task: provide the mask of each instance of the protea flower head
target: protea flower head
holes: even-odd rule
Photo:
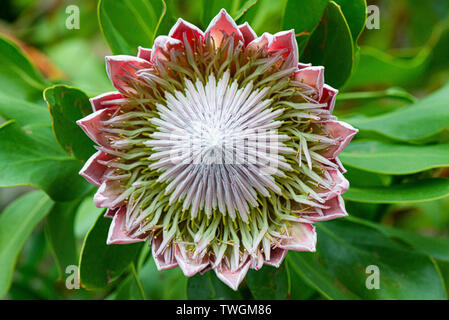
[[[148,240],[152,248],[152,255],[159,270],[180,267],[187,277],[213,269],[221,280],[236,290],[250,268],[259,269],[265,264],[279,267],[288,250],[315,251],[316,235],[313,222],[347,216],[341,195],[350,185],[342,175],[345,171],[337,157],[358,131],[331,115],[338,90],[324,84],[324,68],[298,63],[298,51],[294,30],[257,36],[247,23],[238,26],[223,9],[213,20],[205,32],[180,18],[167,36],[157,36],[152,49],[139,48],[138,57],[121,55],[106,57],[107,72],[116,90],[91,99],[94,113],[77,122],[96,145],[98,151],[87,161],[80,174],[99,188],[94,198],[97,207],[108,208],[106,216],[112,218],[107,244],[122,244]]]

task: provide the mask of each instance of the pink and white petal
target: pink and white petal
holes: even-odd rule
[[[106,70],[109,77],[113,85],[121,92],[125,92],[130,89],[126,83],[121,77],[129,76],[134,77],[137,71],[141,69],[147,69],[151,67],[151,63],[141,58],[132,56],[122,55],[118,55],[114,56],[106,56]]]
[[[273,40],[268,49],[268,52],[278,51],[280,50],[286,49],[288,50],[283,54],[284,60],[291,55],[292,61],[291,59],[292,67],[297,66],[299,57],[298,48],[297,44],[294,29],[280,32],[273,35]]]
[[[238,27],[243,37],[245,46],[246,46],[255,39],[257,38],[257,34],[255,32],[247,22],[245,22],[245,23],[239,26]]]
[[[313,67],[307,67],[300,70],[295,73],[295,80],[317,89],[319,97],[322,97],[324,85],[324,67],[320,66],[315,66]]]
[[[315,228],[312,224],[306,223],[292,223],[288,230],[288,234],[289,238],[282,239],[279,246],[281,249],[299,251],[305,251],[316,252],[316,243],[317,239],[316,235]]]
[[[124,191],[123,187],[121,185],[119,180],[107,180],[102,183],[97,191],[94,196],[94,201],[95,205],[99,208],[115,208],[122,205],[122,201],[117,201]]]
[[[214,269],[215,272],[218,278],[227,285],[234,290],[237,291],[240,284],[242,282],[246,275],[250,266],[250,259],[240,267],[240,268],[233,272],[230,269],[225,263],[222,263]]]
[[[89,99],[92,106],[92,108],[94,112],[113,106],[117,105],[115,103],[114,105],[114,100],[123,99],[124,97],[121,93],[117,91],[112,91],[114,92],[108,92],[95,97]]]
[[[308,64],[304,63],[298,63],[298,70],[304,69],[305,68],[310,67],[313,65],[310,63],[306,63]]]
[[[216,46],[220,45],[224,37],[233,35],[236,41],[244,41],[243,36],[235,22],[229,14],[227,13],[225,9],[222,9],[218,15],[214,17],[214,18],[211,22],[206,30],[205,34],[206,38],[209,34],[214,41],[215,45]]]
[[[98,144],[107,147],[111,146],[107,137],[108,134],[103,131],[104,126],[102,122],[109,120],[112,116],[118,109],[118,107],[111,107],[109,108],[101,109],[77,121],[76,122],[91,140]]]
[[[344,193],[348,190],[349,186],[349,182],[338,169],[332,169],[328,171],[332,181],[331,188],[329,191],[324,193],[323,198],[323,199],[328,200]]]
[[[175,246],[175,257],[178,264],[181,269],[186,277],[192,277],[197,273],[202,271],[206,269],[210,264],[209,258],[206,256],[197,258],[193,258],[191,252],[186,250],[181,246]]]
[[[329,147],[323,155],[329,158],[329,159],[333,159],[339,155],[349,143],[352,139],[357,133],[358,129],[353,128],[352,126],[347,123],[339,121],[329,120],[324,123],[324,128],[336,142],[336,144]]]
[[[247,46],[247,50],[252,50],[256,51],[261,49],[268,50],[268,49],[272,44],[274,40],[274,36],[272,34],[265,32],[260,37],[256,38],[250,42]]]
[[[184,44],[184,33],[188,41],[190,46],[193,47],[194,40],[195,41],[202,43],[204,39],[204,35],[203,31],[196,26],[180,18],[179,18],[176,24],[173,26],[168,35],[170,37],[182,41]]]
[[[342,163],[341,162],[337,156],[336,158],[335,158],[331,160],[330,161],[334,162],[338,167],[338,168],[342,174],[346,173],[347,171],[344,167]]]
[[[167,58],[164,53],[168,54],[172,50],[183,50],[184,46],[182,41],[177,39],[172,38],[167,36],[158,36],[155,40],[153,46],[151,58],[151,61],[155,62],[157,60],[165,61]]]
[[[341,218],[348,216],[347,212],[346,212],[344,200],[341,196],[337,196],[330,199],[325,202],[324,205],[329,208],[325,209],[317,209],[316,212],[302,216],[306,219],[313,222],[318,221],[326,221],[334,219]]]
[[[138,52],[137,57],[145,60],[149,62],[151,62],[151,54],[152,50],[147,48],[144,48],[140,46],[138,48]]]
[[[126,234],[126,207],[122,206],[114,216],[109,229],[107,241],[107,245],[114,244],[127,244],[145,241],[145,239],[133,238]]]
[[[105,172],[108,168],[104,165],[98,162],[98,160],[103,161],[108,161],[112,159],[111,155],[102,151],[98,151],[88,159],[79,173],[82,177],[83,176],[87,181],[99,187],[104,180],[104,176]]]
[[[166,270],[174,268],[178,266],[172,247],[170,247],[163,251],[161,254],[157,255],[156,253],[159,249],[160,246],[162,242],[162,236],[153,238],[152,243],[152,255],[155,262],[156,266],[159,271],[164,270]]]
[[[112,208],[108,208],[104,216],[106,218],[113,218],[115,215],[123,206],[122,207]]]
[[[324,84],[322,93],[321,97],[319,101],[321,103],[327,103],[327,108],[330,114],[333,110],[335,105],[336,97],[339,91],[330,86],[326,84]]]
[[[278,267],[280,266],[286,255],[288,251],[289,250],[287,250],[280,248],[271,248],[270,257],[270,259],[265,261],[264,263],[271,266]]]

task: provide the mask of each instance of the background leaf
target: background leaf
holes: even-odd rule
[[[339,157],[343,163],[353,167],[372,172],[397,175],[414,173],[435,168],[449,166],[449,144],[425,145],[416,145],[394,144],[377,141],[358,140],[351,143]]]
[[[250,270],[247,275],[246,278],[247,283],[250,290],[255,299],[269,300],[278,299],[286,299],[289,295],[290,291],[287,270],[283,264],[278,268],[265,265],[259,270]]]
[[[47,239],[52,251],[59,273],[60,280],[64,276],[67,266],[73,265],[77,265],[78,261],[78,257],[76,245],[76,240],[74,232],[74,223],[76,211],[80,203],[80,200],[76,200],[71,202],[56,202],[46,220],[45,231],[46,231]]]
[[[442,89],[410,106],[401,108],[397,110],[376,117],[360,119],[356,119],[350,121],[352,125],[362,130],[372,131],[396,140],[416,142],[428,139],[436,134],[449,127],[449,84]]]
[[[319,237],[318,248],[323,264],[329,272],[351,290],[365,299],[447,299],[444,285],[439,272],[435,264],[428,256],[401,246],[374,229],[352,222],[339,220],[341,221],[329,221],[324,224],[318,223]],[[378,266],[380,273],[380,290],[370,290],[365,287],[365,282],[367,278],[366,268],[371,265]]]
[[[230,299],[234,300],[239,299],[243,299],[239,291],[234,291],[218,279],[213,271],[207,271],[204,275],[198,274],[188,279],[187,286],[187,295],[188,299],[195,300],[211,299],[218,300]]]
[[[386,187],[357,187],[351,186],[343,196],[346,199],[353,201],[369,203],[389,203],[416,202],[429,201],[443,198],[449,195],[449,179],[441,178],[435,178],[431,179],[422,179],[408,183],[393,185]]]
[[[360,299],[331,275],[318,263],[314,254],[302,252],[289,252],[287,258],[291,272],[296,273],[311,287],[315,289],[328,299],[347,300]]]
[[[100,0],[98,7],[98,16],[101,28],[105,38],[113,54],[119,54],[136,55],[139,46],[151,48],[154,40],[158,23],[164,11],[163,1],[157,0],[153,1],[145,0]]]
[[[37,100],[40,96],[40,94],[46,85],[46,81],[44,79],[16,45],[10,41],[0,36],[0,92],[16,97],[20,97],[26,100],[33,101]]]
[[[54,203],[42,191],[35,191],[26,194],[13,202],[0,216],[0,297],[3,297],[7,292],[11,283],[15,264],[21,250],[34,228],[50,211]]]
[[[104,218],[101,213],[86,236],[82,250],[79,265],[81,286],[88,289],[104,288],[115,279],[121,275],[129,266],[132,261],[136,258],[145,243],[137,243],[125,245],[107,245],[106,242],[108,234],[109,226],[112,220],[109,218]]]
[[[88,98],[81,90],[62,85],[58,85],[46,89],[44,92],[44,97],[49,107],[50,113],[52,117],[53,128],[56,138],[61,146],[69,155],[85,161],[94,153],[93,143],[76,123],[76,121],[81,119],[92,112],[92,108]]]
[[[322,19],[320,23],[311,35],[300,61],[317,65],[325,66],[325,75],[326,83],[337,88],[341,87],[347,80],[351,73],[354,60],[354,50],[352,37],[344,15],[340,8],[335,2],[331,1],[328,5],[325,11]]]

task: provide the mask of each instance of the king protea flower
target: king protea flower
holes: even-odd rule
[[[112,218],[107,244],[123,244],[149,240],[157,269],[162,270],[179,266],[187,277],[212,269],[224,283],[236,290],[250,268],[259,270],[264,264],[279,267],[288,250],[315,251],[316,237],[314,222],[347,216],[341,194],[347,190],[349,183],[342,175],[345,171],[337,157],[358,131],[331,115],[338,90],[324,84],[324,67],[298,63],[298,51],[294,30],[257,36],[247,23],[238,26],[223,9],[213,20],[205,32],[180,18],[167,36],[157,36],[152,49],[139,48],[138,57],[122,55],[106,57],[107,72],[116,90],[91,99],[93,113],[77,122],[96,145],[98,151],[87,161],[80,174],[99,188],[94,198],[97,207],[108,209],[106,215]]]

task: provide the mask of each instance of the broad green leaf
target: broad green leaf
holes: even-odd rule
[[[347,192],[343,195],[345,199],[358,202],[373,203],[395,203],[418,202],[430,201],[439,199],[449,195],[449,179],[441,178],[433,178],[414,181],[409,183],[397,184],[386,187],[357,187],[351,186]]]
[[[66,268],[71,265],[77,265],[78,261],[78,257],[74,232],[74,222],[76,211],[80,203],[80,200],[76,200],[71,202],[56,202],[46,220],[46,235],[59,272],[59,278],[61,279],[65,274]]]
[[[80,90],[75,88],[62,85],[58,85],[48,88],[44,92],[44,97],[49,107],[50,113],[52,117],[53,128],[56,138],[61,146],[69,155],[85,161],[94,153],[93,143],[76,123],[76,121],[86,116],[92,112],[91,105],[87,96]]]
[[[31,101],[37,100],[40,96],[42,91],[46,86],[46,82],[39,73],[16,45],[10,41],[0,36],[0,92],[4,94]]]
[[[348,221],[337,220],[317,224],[318,234],[318,249],[323,264],[332,275],[348,288],[364,299],[447,299],[443,282],[438,270],[433,260],[426,255],[400,245],[375,229]],[[370,290],[365,286],[368,276],[372,274],[367,271],[367,266],[378,266],[380,290]]]
[[[87,234],[83,244],[79,265],[81,285],[87,289],[92,289],[103,288],[122,274],[130,265],[138,255],[144,243],[138,243],[123,245],[116,244],[108,245],[106,243],[109,227],[112,220],[104,217],[100,214],[95,223]]]
[[[130,273],[128,277],[124,280],[122,282],[117,289],[110,298],[116,300],[146,300],[145,294],[143,290],[142,284],[139,278],[133,263],[130,268]]]
[[[440,167],[444,167],[449,166],[449,144],[423,145],[416,145],[394,144],[377,141],[360,140],[350,143],[345,150],[341,153],[339,157],[343,163],[356,168],[372,172],[384,174],[401,175],[414,173]]]
[[[198,274],[188,279],[187,286],[187,295],[188,299],[195,300],[204,300],[208,299],[221,300],[232,300],[243,299],[239,291],[234,291],[218,279],[213,271],[209,270],[204,275]]]
[[[0,92],[0,116],[5,120],[15,120],[19,125],[23,127],[31,124],[38,123],[51,123],[51,118],[46,108],[37,104],[31,103],[21,98],[12,97]]]
[[[314,1],[302,0],[288,0],[285,7],[284,15],[282,23],[282,29],[285,30],[290,29],[294,29],[296,34],[302,33],[303,32],[312,33],[318,25],[329,2],[329,0],[318,0]]]
[[[328,299],[347,300],[360,299],[358,297],[328,273],[316,260],[315,254],[302,252],[297,252],[289,251],[287,258],[291,272],[295,272],[311,287],[315,289]]]
[[[350,123],[361,130],[372,131],[396,140],[405,141],[420,141],[427,140],[445,129],[449,128],[449,85],[447,85],[440,90],[432,94],[412,105],[398,109],[392,112],[375,117],[351,120]]]
[[[91,187],[78,173],[82,166],[82,162],[70,157],[60,148],[53,135],[50,124],[34,124],[21,128],[14,120],[10,120],[0,126],[0,186],[31,185],[42,189],[53,199],[57,201],[69,201],[79,197],[86,193]]]
[[[334,0],[340,6],[343,13],[347,21],[349,28],[351,32],[354,43],[354,47],[358,39],[365,26],[366,16],[366,6],[367,8],[366,0]]]
[[[84,239],[90,228],[94,225],[97,218],[103,210],[103,208],[97,208],[94,203],[92,194],[90,194],[84,198],[81,203],[77,210],[74,225],[75,235],[77,239]]]
[[[51,210],[53,203],[46,194],[40,191],[35,191],[26,194],[10,204],[0,216],[0,297],[3,297],[7,292],[11,284],[15,264],[21,250],[32,231],[35,227]]]
[[[306,47],[300,60],[303,62],[309,62],[315,65],[321,65],[326,67],[325,71],[326,83],[338,88],[342,86],[347,80],[351,73],[354,61],[354,50],[352,37],[344,15],[340,8],[335,2],[331,1],[324,12],[323,17],[320,23],[311,35]]]
[[[288,0],[285,9],[282,23],[282,27],[284,30],[293,28],[297,34],[304,32],[312,33],[319,24],[323,14],[330,1],[326,0],[306,1],[308,0]],[[366,12],[366,0],[334,0],[335,3],[340,6],[348,25],[355,46],[358,38],[365,26]]]
[[[386,187],[390,185],[393,177],[389,175],[383,175],[362,170],[357,169],[349,166],[345,166],[347,171],[345,174],[345,178],[349,180],[351,189],[354,187],[360,188],[381,187]]]
[[[139,46],[151,48],[155,37],[160,20],[165,13],[165,3],[161,0],[100,0],[98,7],[98,16],[101,29],[106,40],[113,54],[121,54],[136,55]]]
[[[347,219],[353,222],[373,228],[392,238],[396,238],[405,242],[417,250],[434,258],[445,262],[449,262],[449,240],[444,238],[436,237],[424,236],[416,233],[378,224],[362,219],[357,218],[353,216],[349,216]]]
[[[311,299],[314,295],[318,295],[318,292],[307,283],[297,272],[293,271],[289,264],[289,261],[285,261],[284,264],[287,269],[288,269],[290,282],[290,293],[288,299],[291,300],[302,300]]]
[[[259,270],[250,270],[246,276],[246,280],[249,288],[251,292],[255,299],[267,300],[278,299],[286,299],[289,295],[289,287],[287,270],[283,264],[278,268],[265,265]]]

